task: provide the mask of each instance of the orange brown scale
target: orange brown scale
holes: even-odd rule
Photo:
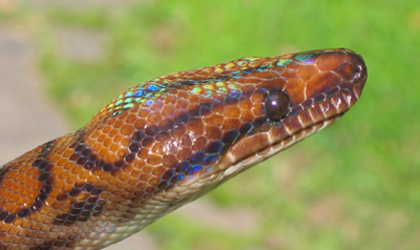
[[[75,132],[49,142],[4,165],[0,170],[0,247],[6,249],[99,249],[120,240],[140,230],[163,215],[200,196],[219,185],[224,181],[275,153],[284,149],[332,123],[354,104],[359,97],[366,78],[366,70],[362,59],[351,51],[343,49],[315,51],[270,58],[246,58],[205,68],[177,73],[155,79],[131,88],[99,111],[85,127]]]

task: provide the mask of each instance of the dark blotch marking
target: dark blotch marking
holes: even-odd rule
[[[225,145],[220,141],[216,141],[211,143],[210,143],[205,150],[206,153],[221,153]]]
[[[142,142],[142,146],[146,147],[150,147],[154,141],[154,138],[152,136],[148,136],[144,138]]]
[[[200,114],[200,109],[192,109],[188,111],[187,110],[187,115],[190,117],[198,117]]]
[[[206,156],[203,161],[203,164],[206,165],[213,163],[219,158],[219,155],[217,154],[210,154]]]
[[[136,153],[133,153],[133,152],[129,154],[125,157],[126,162],[128,163],[132,162],[135,158],[136,157]]]
[[[34,202],[30,208],[23,208],[16,212],[18,213],[11,213],[7,211],[0,210],[0,220],[7,224],[13,223],[14,220],[19,217],[27,217],[30,213],[38,211],[44,204],[44,202],[48,196],[52,189],[53,179],[51,175],[52,164],[49,159],[47,159],[55,143],[55,139],[44,144],[38,156],[32,164],[32,167],[38,168],[40,172],[38,179],[43,185],[34,201]],[[10,169],[2,169],[0,172],[0,183],[4,176]]]
[[[129,147],[130,152],[135,153],[139,152],[140,148],[140,146],[138,142],[135,141],[131,143]]]
[[[268,121],[267,117],[258,117],[260,118],[256,118],[253,122],[252,124],[253,126],[254,127],[259,127]]]
[[[116,162],[112,163],[107,162],[99,160],[97,156],[96,156],[91,148],[86,145],[83,141],[84,134],[81,132],[78,138],[70,147],[75,149],[73,153],[69,159],[84,167],[84,168],[89,170],[93,170],[98,168],[104,170],[102,171],[110,172],[116,169],[119,169],[125,166],[129,162],[133,160],[132,154],[128,154],[120,160]],[[132,149],[135,149],[134,145]],[[137,153],[136,151],[131,153]],[[135,136],[140,136],[139,134]],[[138,146],[138,151],[140,148]]]
[[[146,127],[145,132],[146,135],[153,136],[157,134],[159,130],[160,130],[158,126],[152,125],[150,125]]]
[[[175,169],[173,168],[168,168],[163,174],[161,178],[161,182],[157,185],[158,190],[162,190],[167,189],[171,187],[171,183],[174,183],[174,179],[175,180],[177,179],[173,177],[177,176],[175,175],[177,174]]]
[[[204,152],[200,152],[202,151],[198,152],[192,155],[190,158],[189,162],[193,164],[198,163],[200,163],[203,159],[205,155]]]
[[[235,142],[239,135],[239,131],[237,130],[233,130],[226,132],[223,136],[221,142],[231,144]]]
[[[249,132],[252,128],[253,127],[251,123],[244,123],[246,124],[242,125],[240,129],[239,128],[239,132],[242,134],[245,134]]]
[[[185,173],[188,169],[190,165],[188,162],[183,162],[179,164],[178,164],[174,167],[176,172],[179,173]]]
[[[12,223],[15,219],[17,215],[15,214],[10,214],[4,219],[4,223]]]
[[[55,225],[63,225],[68,226],[72,225],[77,221],[84,222],[88,220],[92,216],[97,216],[102,213],[106,205],[106,201],[99,198],[100,194],[103,192],[103,188],[90,183],[76,183],[73,189],[69,193],[67,197],[70,196],[76,197],[77,196],[84,192],[91,194],[91,195],[87,200],[73,203],[68,213],[59,214],[54,220],[53,223]],[[67,194],[59,194],[63,197]]]
[[[138,130],[134,132],[131,138],[132,138],[132,140],[139,142],[143,140],[145,136],[144,132],[140,130]]]
[[[3,211],[2,211],[1,209],[0,214],[0,220],[2,221],[11,213]]]
[[[29,215],[30,211],[30,209],[28,208],[23,208],[25,209],[21,209],[18,213],[17,216],[20,217],[25,217]]]
[[[176,124],[184,124],[188,122],[193,116],[189,116],[188,113],[183,113],[179,115],[173,119]],[[197,112],[189,111],[191,113],[195,113]]]

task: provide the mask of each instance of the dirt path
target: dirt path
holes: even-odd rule
[[[4,163],[37,146],[51,139],[64,134],[69,131],[63,118],[54,108],[52,104],[40,89],[40,80],[37,73],[35,65],[34,49],[28,37],[23,33],[12,30],[4,27],[0,27],[0,138],[0,164]]]

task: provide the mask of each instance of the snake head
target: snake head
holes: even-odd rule
[[[248,79],[261,79],[256,84],[255,91],[251,94],[250,98],[255,116],[254,121],[259,121],[258,126],[253,127],[229,148],[220,162],[219,167],[225,177],[236,174],[317,132],[323,129],[337,120],[359,99],[367,77],[366,66],[361,56],[348,49],[335,49],[331,50],[319,50],[287,55],[263,60],[257,68],[266,67],[270,70],[256,71],[254,76],[248,76]]]
[[[225,90],[227,98],[217,99],[217,95],[213,93],[212,111],[201,118],[204,126],[204,134],[212,135],[217,134],[212,141],[207,138],[207,146],[197,154],[203,155],[203,162],[196,163],[200,171],[186,179],[179,186],[191,188],[197,186],[198,190],[206,185],[212,188],[216,185],[248,168],[289,147],[309,136],[323,129],[337,120],[359,99],[367,77],[366,65],[360,55],[346,49],[334,49],[330,50],[319,50],[268,58],[244,58],[218,66],[214,72],[221,72],[216,78],[224,80],[214,81],[214,85],[221,84],[232,87]],[[195,139],[201,138],[195,134],[191,137]],[[208,165],[205,159],[211,159]]]

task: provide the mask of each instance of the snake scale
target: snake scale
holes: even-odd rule
[[[162,216],[210,191],[228,179],[331,124],[344,114],[359,98],[367,77],[365,64],[360,56],[348,49],[327,49],[267,58],[248,57],[209,67],[172,74],[154,79],[129,89],[103,108],[81,129],[43,144],[0,167],[0,249],[99,249],[119,241],[142,229]]]

